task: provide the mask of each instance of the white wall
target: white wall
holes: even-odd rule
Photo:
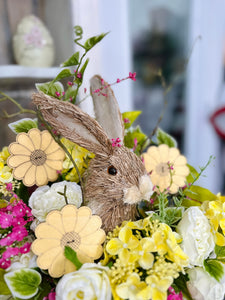
[[[200,34],[201,40],[197,41],[190,59],[187,72],[187,87],[186,108],[187,114],[186,121],[185,144],[186,154],[189,163],[196,167],[205,165],[211,155],[215,156],[216,158],[207,169],[205,173],[207,177],[200,180],[199,183],[216,193],[220,191],[222,183],[221,152],[220,140],[213,129],[209,121],[210,116],[220,103],[220,91],[223,78],[223,64],[225,49],[225,1],[218,0],[210,1],[212,0],[201,1],[191,0],[190,20],[189,49]]]

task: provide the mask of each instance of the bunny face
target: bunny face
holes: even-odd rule
[[[88,169],[85,175],[84,195],[86,204],[92,209],[93,213],[98,215],[102,218],[103,226],[106,231],[112,230],[116,225],[120,225],[122,221],[134,219],[137,215],[136,204],[142,200],[149,200],[152,193],[153,186],[141,160],[137,156],[124,146],[114,148],[113,154],[107,157],[99,155],[92,160]]]
[[[84,176],[84,184],[83,188],[84,198],[84,203],[92,209],[93,213],[99,215],[102,219],[103,223],[103,227],[106,231],[110,231],[125,220],[131,220],[135,219],[137,215],[136,204],[144,199],[149,200],[153,190],[152,184],[141,160],[132,152],[123,145],[124,131],[122,116],[119,110],[118,105],[113,92],[107,84],[103,88],[108,97],[92,92],[92,94],[97,121],[84,112],[77,106],[48,96],[40,92],[33,95],[33,102],[39,107],[45,120],[50,123],[57,132],[79,145],[94,153],[96,157],[91,160],[90,165]],[[91,92],[103,87],[101,86],[102,79],[98,76],[94,76],[91,81]],[[118,137],[121,141],[121,147],[117,147],[110,142]]]

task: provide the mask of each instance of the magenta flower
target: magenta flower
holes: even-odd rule
[[[136,81],[136,72],[132,73],[133,72],[129,72],[129,78],[133,80],[134,81]]]
[[[25,237],[29,234],[28,233],[27,229],[23,226],[15,226],[12,230],[12,234],[11,232],[12,237],[14,240],[15,241],[22,241],[24,238]]]
[[[19,248],[19,250],[21,254],[28,253],[30,250],[31,244],[32,243],[26,242],[23,246]]]
[[[4,212],[0,212],[0,224],[1,228],[6,228],[12,226],[13,218],[14,217],[10,214],[8,214]]]
[[[3,237],[0,241],[0,246],[10,246],[15,240],[13,236],[12,237],[12,233],[8,234],[4,239]]]
[[[0,268],[5,269],[6,269],[11,265],[11,261],[8,259],[0,258]]]
[[[13,218],[12,223],[12,225],[13,227],[18,226],[23,226],[27,224],[27,222],[28,221],[24,220],[25,219],[21,217],[15,218],[17,217]]]
[[[176,294],[175,290],[171,287],[170,286],[168,290],[170,294],[167,296],[167,300],[183,300],[183,297],[182,292],[179,292],[179,294]]]
[[[19,254],[19,248],[17,247],[8,247],[3,254],[2,257],[5,259],[15,256]]]
[[[45,297],[44,296],[43,300],[55,300],[56,298],[56,293],[53,288],[50,293]]]

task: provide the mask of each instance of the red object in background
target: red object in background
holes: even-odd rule
[[[219,136],[223,139],[225,139],[225,107],[222,107],[214,112],[210,118],[210,122],[211,122],[215,130]]]

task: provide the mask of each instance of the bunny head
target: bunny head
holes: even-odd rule
[[[91,89],[96,117],[98,122],[83,111],[76,105],[53,98],[40,92],[33,95],[33,102],[39,107],[45,120],[50,123],[53,128],[63,136],[94,153],[95,157],[91,160],[88,168],[83,177],[84,185],[83,184],[84,204],[90,207],[93,213],[98,215],[102,218],[103,226],[106,232],[110,231],[125,220],[133,220],[137,215],[136,205],[142,200],[149,200],[154,188],[141,160],[136,155],[123,145],[124,131],[122,116],[120,112],[112,89],[106,83],[103,96],[101,92],[95,92],[102,89],[102,82],[100,77],[96,75],[91,80]]]

